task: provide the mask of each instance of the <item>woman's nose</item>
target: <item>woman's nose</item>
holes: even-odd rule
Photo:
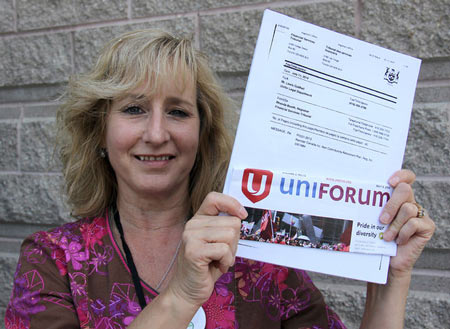
[[[142,137],[144,142],[149,143],[158,144],[162,144],[170,139],[170,135],[165,118],[163,113],[157,113],[156,111],[152,111],[152,113],[148,115],[146,124],[144,132]]]

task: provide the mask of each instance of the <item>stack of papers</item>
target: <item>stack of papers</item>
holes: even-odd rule
[[[398,53],[267,10],[263,18],[251,67],[224,192],[238,199],[249,211],[249,218],[243,222],[237,256],[308,270],[378,283],[386,283],[390,256],[396,253],[396,243],[388,243],[381,239],[386,228],[377,219],[392,192],[387,179],[401,167],[408,131],[413,101],[420,65],[420,60]]]

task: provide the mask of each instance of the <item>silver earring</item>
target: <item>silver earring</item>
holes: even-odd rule
[[[106,158],[106,154],[107,152],[105,148],[101,148],[100,151],[100,157],[102,158]]]

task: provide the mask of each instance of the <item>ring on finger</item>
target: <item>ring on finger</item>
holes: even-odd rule
[[[419,203],[415,202],[414,203],[414,204],[417,208],[417,212],[416,217],[419,218],[423,218],[425,215],[425,210]]]

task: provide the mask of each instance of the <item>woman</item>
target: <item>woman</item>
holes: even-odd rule
[[[344,327],[335,313],[326,306],[321,295],[304,272],[235,257],[241,220],[247,217],[245,209],[234,198],[215,192],[221,189],[230,152],[230,143],[224,127],[223,114],[226,100],[203,56],[195,50],[189,40],[175,38],[164,32],[146,30],[125,34],[108,44],[91,72],[70,81],[66,101],[58,115],[62,157],[68,200],[78,221],[47,232],[37,232],[23,242],[11,300],[6,313],[6,328],[123,328],[185,328],[189,326],[212,328],[297,328],[301,327],[338,328]],[[391,226],[383,238],[389,241],[397,239],[398,255],[392,259],[387,286],[368,284],[368,296],[362,325],[366,327],[401,328],[412,267],[434,231],[434,225],[430,218],[419,211],[410,185],[414,180],[414,174],[403,170],[394,174],[389,181],[395,190],[380,219]]]

